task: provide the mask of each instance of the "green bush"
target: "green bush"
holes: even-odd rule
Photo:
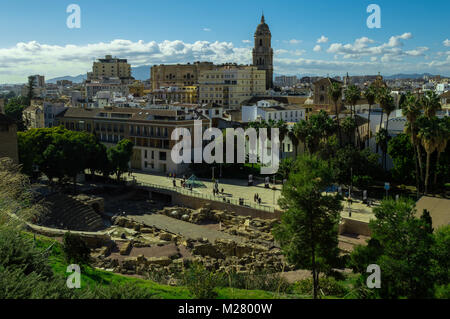
[[[85,242],[80,236],[68,232],[64,234],[63,245],[63,251],[65,259],[68,263],[74,263],[82,265],[88,265],[90,262],[90,249]]]
[[[337,281],[332,277],[319,277],[319,289],[327,296],[334,296],[341,297],[348,293],[348,291],[343,285],[343,284]],[[313,289],[313,281],[311,277],[307,279],[301,280],[294,284],[294,291],[302,295],[312,295]]]
[[[253,290],[260,290],[276,292],[281,293],[289,293],[291,285],[287,281],[287,280],[278,273],[272,273],[262,272],[251,274],[237,273],[236,271],[232,271],[223,276],[223,280],[219,285],[221,286],[240,289]]]
[[[193,296],[198,299],[214,299],[217,295],[215,289],[218,285],[218,283],[224,280],[220,275],[210,271],[206,270],[204,266],[197,263],[193,263],[184,273],[183,280],[185,285]]]

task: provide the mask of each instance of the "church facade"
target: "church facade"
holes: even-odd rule
[[[266,89],[270,89],[273,88],[273,50],[271,46],[271,33],[269,27],[265,22],[264,14],[261,16],[261,22],[258,26],[254,35],[253,61],[253,65],[257,67],[259,71],[260,70],[264,70],[266,73]]]

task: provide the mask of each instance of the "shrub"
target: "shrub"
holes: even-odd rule
[[[235,271],[228,272],[223,278],[225,280],[219,284],[222,286],[239,289],[273,291],[271,292],[286,293],[290,291],[290,285],[285,278],[278,273],[272,273],[262,272],[251,274],[238,273]]]
[[[325,295],[341,297],[345,295],[348,291],[341,283],[337,281],[332,277],[319,277],[319,288]],[[305,295],[312,295],[313,287],[313,281],[311,277],[307,279],[301,280],[295,283],[294,287],[294,291],[300,294]]]
[[[90,262],[90,249],[85,242],[80,236],[68,232],[64,234],[63,245],[63,251],[65,259],[68,263],[74,263],[84,265],[88,265]]]
[[[204,266],[197,263],[193,263],[190,268],[185,271],[183,276],[184,284],[188,289],[193,296],[198,299],[211,299],[216,298],[217,294],[214,290],[219,282],[223,280],[220,275],[210,271],[206,270]]]

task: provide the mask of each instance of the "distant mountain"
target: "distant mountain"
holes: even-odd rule
[[[65,76],[54,78],[47,80],[46,79],[46,83],[51,83],[55,84],[58,82],[56,81],[64,80],[68,80],[73,82],[74,83],[82,83],[86,78],[86,74],[80,74],[82,75],[74,76]]]
[[[132,75],[135,79],[140,80],[142,81],[147,80],[150,78],[150,66],[141,66],[139,67],[132,67]],[[82,83],[85,79],[86,81],[86,74],[80,74],[82,75],[74,76],[63,76],[46,80],[46,83],[51,83],[56,84],[57,81],[64,80],[68,80],[73,82],[74,83]]]
[[[424,77],[425,76],[433,77],[435,75],[433,75],[429,73],[425,73],[421,74],[397,74],[389,76],[386,76],[383,78],[391,80],[396,79],[419,79]]]
[[[143,65],[145,66],[133,67],[132,68],[132,75],[136,80],[145,81],[143,80],[148,80],[150,77],[150,70],[151,66],[147,65]]]

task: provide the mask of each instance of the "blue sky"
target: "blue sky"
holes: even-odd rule
[[[450,27],[448,15],[450,11],[450,1],[442,0],[427,1],[409,0],[382,1],[336,0],[306,1],[300,0],[256,0],[225,1],[209,0],[173,1],[133,0],[124,1],[84,0],[3,0],[0,15],[0,83],[11,82],[24,82],[27,75],[37,73],[44,74],[48,78],[65,75],[78,75],[89,70],[93,59],[109,53],[128,59],[133,66],[206,60],[219,63],[226,62],[251,63],[251,51],[253,35],[263,10],[272,33],[272,45],[275,51],[275,74],[346,74],[373,74],[379,71],[384,74],[429,72],[450,75]],[[66,25],[66,8],[71,2],[81,7],[81,29],[69,29]],[[367,14],[366,9],[371,2],[381,7],[381,29],[369,29],[366,24]]]

